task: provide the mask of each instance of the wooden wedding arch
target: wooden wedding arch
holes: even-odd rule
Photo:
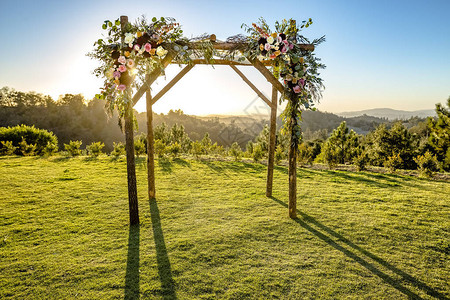
[[[196,65],[229,65],[242,79],[270,108],[270,122],[267,177],[266,188],[266,196],[271,197],[272,193],[274,162],[274,157],[276,137],[277,96],[278,92],[283,93],[284,87],[266,67],[271,65],[270,61],[260,61],[257,59],[247,59],[244,61],[216,59],[212,62],[205,59],[194,59],[191,63],[187,65],[165,86],[154,96],[151,95],[151,86],[169,64],[183,64],[182,62],[174,61],[176,54],[174,51],[170,50],[162,60],[161,66],[154,69],[151,73],[147,74],[143,83],[133,96],[131,101],[127,104],[124,117],[125,129],[128,191],[130,219],[130,224],[138,224],[139,222],[135,162],[133,128],[133,107],[146,93],[147,123],[147,143],[148,195],[149,199],[154,199],[156,195],[154,164],[154,146],[153,127],[152,123],[153,113],[152,106],[167,92],[185,75]],[[296,198],[297,194],[296,173],[296,158],[297,150],[290,151],[289,160],[289,216],[296,219]],[[252,66],[258,70],[272,86],[272,93],[270,100],[262,93],[256,87],[236,66]],[[227,51],[233,51],[244,48],[245,44],[241,43],[223,42],[217,41],[215,35],[210,35],[210,41],[216,50]],[[300,48],[309,51],[314,51],[314,45],[308,44],[299,44]],[[128,16],[121,16],[120,21],[122,30],[128,22]],[[191,47],[196,48],[195,42]]]

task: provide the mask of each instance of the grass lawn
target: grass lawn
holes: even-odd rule
[[[113,161],[105,156],[99,159],[11,157],[0,159],[0,299],[137,299],[341,299],[450,299],[450,208],[450,183],[396,175],[303,169],[298,170],[298,219],[292,220],[287,217],[288,181],[286,167],[277,167],[274,174],[274,198],[265,198],[266,166],[237,162],[202,162],[191,160],[158,161],[156,168],[157,200],[149,202],[146,198],[146,167],[142,158],[137,161],[138,190],[141,225],[130,228],[128,224],[128,207],[125,160]]]

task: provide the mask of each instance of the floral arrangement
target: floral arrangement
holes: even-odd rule
[[[102,28],[108,32],[105,38],[97,40],[94,45],[96,49],[88,55],[101,61],[102,65],[93,72],[98,76],[105,78],[104,86],[101,91],[96,97],[100,99],[106,99],[111,111],[116,108],[122,113],[125,108],[125,104],[130,101],[132,88],[136,86],[136,76],[142,76],[150,72],[156,67],[161,66],[161,60],[165,57],[169,50],[175,51],[178,60],[190,60],[190,53],[187,46],[188,40],[182,37],[182,31],[180,25],[171,18],[153,18],[149,25],[145,19],[138,20],[136,24],[126,23],[123,27],[118,19],[113,24],[110,20],[105,21]]]
[[[319,76],[318,70],[326,67],[320,61],[312,52],[302,48],[299,43],[317,45],[324,41],[324,36],[311,42],[298,33],[304,28],[308,28],[312,24],[312,20],[303,21],[299,28],[293,19],[275,23],[275,31],[272,32],[264,19],[260,19],[259,24],[253,23],[251,27],[244,24],[243,26],[249,34],[248,41],[248,46],[244,54],[249,58],[272,61],[273,69],[273,74],[277,77],[283,79],[285,90],[280,102],[284,99],[289,101],[282,115],[284,119],[285,128],[295,134],[294,138],[290,140],[298,146],[301,136],[300,124],[302,108],[309,108],[313,109],[314,103],[320,99],[323,87],[322,80]]]

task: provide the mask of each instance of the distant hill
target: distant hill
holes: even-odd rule
[[[410,111],[396,110],[388,108],[378,108],[376,109],[372,109],[357,111],[346,112],[336,113],[338,115],[344,117],[351,117],[364,116],[364,115],[368,116],[372,116],[380,118],[386,118],[391,121],[394,120],[405,120],[414,117],[425,118],[431,116],[435,116],[435,110],[431,109],[425,110]]]

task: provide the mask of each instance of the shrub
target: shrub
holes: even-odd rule
[[[414,160],[417,164],[421,175],[425,177],[430,177],[432,176],[434,172],[438,171],[438,162],[436,156],[432,155],[428,150],[424,155],[420,155],[415,158],[414,159]]]
[[[334,146],[327,142],[326,142],[322,148],[322,152],[321,152],[324,162],[328,165],[329,169],[334,169],[337,165],[339,162],[340,157],[338,152]]]
[[[45,154],[45,149],[49,143],[56,146],[58,142],[56,137],[53,133],[46,130],[36,128],[33,126],[20,125],[13,127],[0,127],[0,141],[8,141],[12,142],[12,146],[15,147],[14,154],[19,155],[24,155],[23,151],[29,156],[33,151],[33,155],[41,155]],[[7,145],[1,142],[0,147],[0,152],[8,152],[8,150],[1,150]],[[34,151],[30,150],[35,146]],[[20,147],[20,143],[22,143],[22,148]],[[25,143],[21,142],[25,141]]]
[[[369,161],[369,158],[366,152],[364,151],[363,151],[353,158],[353,162],[357,168],[358,171],[362,171],[366,170],[366,167]]]
[[[396,171],[395,170],[399,169],[403,164],[403,161],[399,153],[388,156],[387,160],[384,162],[384,166],[388,169],[388,171],[392,173]]]
[[[14,154],[17,147],[13,146],[13,145],[12,141],[1,141],[2,148],[1,146],[0,149],[0,155],[12,155]]]
[[[36,153],[36,144],[28,144],[24,138],[22,136],[22,140],[19,144],[19,148],[23,156],[34,156]]]
[[[138,158],[140,155],[144,155],[146,152],[146,146],[142,139],[135,139],[134,143],[135,153],[135,154]]]
[[[87,146],[86,149],[89,155],[93,157],[95,157],[99,156],[102,152],[102,150],[104,147],[105,146],[104,143],[99,141],[100,142],[94,142]]]
[[[181,147],[179,143],[177,142],[176,142],[167,147],[168,154],[169,152],[173,157],[177,157],[178,155],[181,151]]]
[[[309,146],[304,143],[303,143],[299,145],[297,159],[300,164],[301,165],[305,165],[307,164],[312,165],[313,160],[312,153],[312,147]]]
[[[275,164],[279,164],[281,161],[281,160],[285,158],[285,155],[282,147],[280,145],[276,147],[276,150],[274,154],[274,160]]]
[[[261,145],[257,144],[256,144],[253,145],[253,150],[252,157],[254,161],[255,162],[256,162],[260,161],[264,154]]]
[[[165,156],[166,152],[167,152],[166,145],[162,140],[158,139],[157,138],[154,142],[154,150],[156,155],[161,158],[161,157]]]
[[[125,145],[121,142],[115,143],[114,141],[113,144],[113,151],[109,154],[117,158],[121,155],[125,155],[126,153],[125,149]]]
[[[195,141],[192,143],[191,152],[197,159],[201,156],[200,155],[207,153],[206,152],[202,143],[198,141]]]
[[[82,142],[83,141],[70,141],[69,144],[64,144],[64,147],[67,152],[68,155],[71,156],[76,156],[81,155],[81,151],[80,149]]]
[[[238,143],[236,142],[234,142],[231,146],[230,151],[229,149],[229,153],[233,158],[234,156],[235,161],[237,161],[241,158],[242,154],[242,150]]]
[[[57,152],[58,150],[58,149],[57,145],[50,142],[48,142],[46,147],[45,147],[43,152],[45,156],[50,156]]]

